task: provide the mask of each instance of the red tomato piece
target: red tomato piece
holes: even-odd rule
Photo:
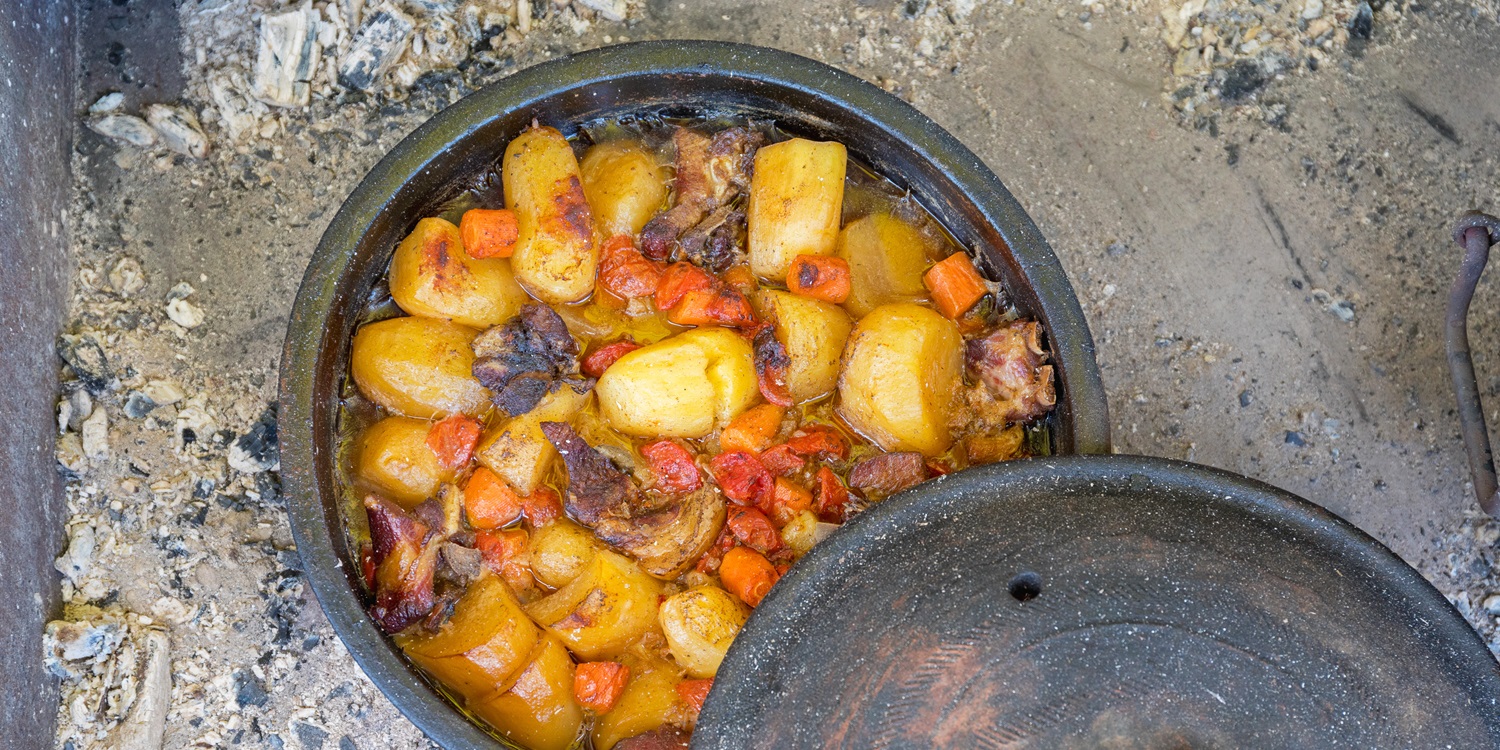
[[[827,460],[835,459],[842,460],[849,456],[849,443],[835,427],[819,424],[809,424],[801,427],[794,432],[786,443],[795,453],[806,457]]]
[[[680,445],[670,440],[660,440],[644,446],[640,449],[656,478],[654,488],[665,492],[679,494],[694,491],[702,485],[700,473],[691,453]]]
[[[669,310],[677,306],[688,292],[696,290],[712,290],[717,284],[717,280],[705,271],[690,263],[683,261],[669,266],[662,274],[655,292],[655,304],[659,311]]]
[[[847,518],[850,495],[847,489],[833,471],[824,465],[819,468],[815,478],[817,489],[815,495],[814,509],[821,520],[834,523],[843,523]]]
[[[581,365],[582,372],[588,377],[599,378],[612,365],[619,359],[630,352],[640,348],[642,346],[627,338],[603,346],[595,350],[583,358]]]
[[[606,713],[612,709],[622,694],[630,676],[630,670],[626,665],[616,662],[582,662],[577,665],[575,673],[574,686],[575,697],[579,703],[597,713]]]
[[[740,451],[719,454],[712,459],[711,466],[714,476],[724,494],[733,501],[742,505],[758,504],[759,499],[771,492],[773,488],[773,478],[766,468],[755,455]]]
[[[655,294],[661,280],[663,269],[661,264],[646,258],[637,250],[628,235],[617,235],[606,242],[600,253],[599,284],[611,293],[626,300]]]
[[[556,491],[545,487],[539,487],[529,496],[522,498],[523,512],[526,518],[534,526],[542,526],[564,515],[560,497]]]
[[[779,476],[787,476],[801,469],[807,462],[801,457],[787,444],[779,444],[762,451],[759,456],[764,466],[773,474]]]
[[[736,538],[743,544],[763,554],[770,554],[784,545],[776,528],[765,514],[753,508],[741,507],[730,507],[726,524]]]
[[[482,425],[472,417],[461,414],[454,414],[432,425],[425,442],[436,456],[439,464],[448,469],[459,469],[468,464],[479,441]]]

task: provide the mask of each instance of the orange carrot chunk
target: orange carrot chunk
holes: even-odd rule
[[[697,290],[711,290],[717,285],[717,279],[689,262],[679,262],[670,266],[661,274],[654,298],[656,308],[660,311],[666,311],[676,307],[689,292]]]
[[[627,338],[603,346],[595,350],[584,357],[581,363],[582,372],[588,377],[599,378],[612,365],[619,359],[630,352],[640,348],[642,346]]]
[[[512,211],[505,209],[472,209],[464,212],[460,222],[460,231],[465,252],[472,258],[508,258],[513,254],[518,237],[518,225],[516,216]]]
[[[962,252],[958,252],[937,263],[924,274],[923,281],[931,293],[939,311],[951,319],[957,319],[969,310],[989,291],[968,255]]]
[[[758,453],[769,447],[780,426],[784,413],[784,409],[772,404],[761,404],[746,411],[733,418],[722,431],[720,437],[720,445],[723,452],[737,452]]]
[[[523,499],[502,479],[488,468],[478,467],[474,472],[465,486],[463,495],[465,511],[470,526],[476,529],[494,529],[509,525],[520,518],[523,512]]]
[[[726,590],[753,608],[760,603],[780,576],[774,566],[761,553],[746,547],[735,547],[726,553],[720,565],[719,573]]]
[[[426,439],[426,443],[442,466],[449,469],[458,469],[467,465],[479,440],[481,429],[480,422],[466,415],[459,414],[451,416],[432,425]]]
[[[786,279],[789,292],[837,304],[844,302],[849,296],[851,288],[851,274],[849,264],[841,258],[811,255],[799,255],[791,262]]]
[[[575,668],[574,691],[577,701],[585,707],[600,714],[610,711],[619,699],[629,679],[630,671],[626,665],[616,662],[582,662]]]
[[[695,679],[685,680],[675,685],[675,690],[678,695],[688,707],[694,718],[700,713],[714,682],[713,678]]]
[[[801,512],[811,510],[813,506],[813,497],[811,492],[800,484],[785,477],[777,477],[774,484],[771,517],[778,527],[784,526]]]
[[[753,309],[744,295],[726,286],[712,289],[694,289],[686,292],[668,314],[668,320],[674,324],[688,326],[718,325],[729,327],[748,327],[756,322]]]

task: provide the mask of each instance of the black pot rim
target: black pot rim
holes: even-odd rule
[[[1047,319],[1053,355],[1064,389],[1059,398],[1066,428],[1064,451],[1099,454],[1110,452],[1107,399],[1095,362],[1093,340],[1066,274],[1030,217],[994,174],[968,148],[909,104],[866,82],[811,59],[773,49],[717,41],[673,40],[629,43],[579,53],[524,69],[473,93],[438,113],[402,140],[362,180],[331,221],[309,263],[290,317],[281,362],[279,400],[282,477],[292,530],[308,580],[335,632],[370,679],[421,730],[444,747],[505,747],[503,743],[463,716],[419,676],[367,615],[352,582],[358,571],[349,571],[334,544],[325,499],[334,495],[332,472],[318,470],[319,462],[328,463],[331,447],[314,440],[320,398],[336,398],[338,394],[317,392],[317,374],[330,348],[330,310],[357,304],[341,284],[362,236],[388,211],[391,198],[439,159],[501,113],[535,107],[553,97],[581,96],[586,88],[626,77],[659,76],[666,80],[706,76],[728,76],[787,91],[814,93],[883,128],[944,173],[999,233],[1023,276],[1038,293],[1039,316]]]

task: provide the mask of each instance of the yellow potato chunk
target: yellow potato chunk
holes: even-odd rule
[[[667,661],[656,659],[627,659],[626,664],[631,668],[631,677],[614,708],[597,719],[592,734],[594,750],[610,750],[621,740],[650,732],[669,724],[682,725],[686,717],[684,708],[676,693],[676,685],[682,681],[676,668]]]
[[[549,595],[525,606],[526,611],[534,620],[560,639],[575,653],[587,660],[607,659],[619,655],[626,647],[657,626],[658,597],[663,585],[630,560],[611,551],[599,551],[573,581]]]
[[[845,146],[836,142],[818,142],[796,138],[760,148],[756,153],[747,211],[749,260],[755,275],[780,282],[784,280],[791,262],[799,255],[831,255],[835,248],[841,218],[847,157]]]
[[[735,332],[719,328],[696,328],[626,354],[606,370],[596,385],[601,411],[609,424],[621,432],[638,437],[703,437],[755,403],[759,395],[751,345]]]
[[[546,395],[531,411],[511,419],[482,437],[476,451],[478,462],[506,480],[515,490],[524,495],[530,495],[540,486],[557,458],[556,450],[541,431],[540,424],[545,421],[567,421],[586,407],[592,391],[577,392],[566,383],[555,391]]]
[[[398,247],[391,262],[389,285],[392,297],[403,310],[412,315],[449,319],[468,326],[484,328],[509,320],[530,299],[514,278],[508,258],[473,259],[465,252],[458,227],[441,218],[423,218]]]
[[[704,585],[670,596],[661,606],[659,615],[662,628],[674,659],[694,678],[709,678],[715,676],[728,648],[748,618],[748,609],[725,590],[716,586]]]
[[[839,387],[839,413],[851,427],[886,451],[917,451],[931,457],[943,453],[953,441],[947,423],[962,384],[963,342],[955,324],[935,311],[909,302],[880,306],[858,322],[845,349]]]
[[[602,547],[600,543],[589,530],[567,519],[559,519],[551,523],[536,528],[531,538],[530,556],[532,574],[542,583],[553,588],[561,588],[576,579]]]
[[[622,234],[637,235],[644,226],[662,207],[667,197],[670,173],[640,141],[632,139],[619,139],[595,145],[586,152],[580,166],[583,188],[598,225],[606,238]]]
[[[477,415],[489,405],[489,393],[471,373],[474,357],[471,344],[478,332],[470,327],[437,319],[413,316],[389,319],[362,326],[352,339],[351,374],[359,390],[370,400],[395,412],[420,419],[428,419],[458,413]]]
[[[851,276],[851,292],[844,305],[855,318],[864,316],[880,305],[898,302],[916,302],[927,298],[928,293],[921,277],[931,264],[930,255],[934,254],[933,243],[910,224],[889,214],[872,214],[848,224],[839,235],[835,254],[849,263]]]
[[[488,722],[508,738],[532,750],[565,750],[574,746],[584,719],[584,714],[574,695],[573,686],[575,668],[566,648],[553,636],[544,634],[538,645],[535,657],[505,690],[482,701],[472,701],[467,705],[476,715]]]
[[[357,475],[377,488],[390,499],[409,510],[426,499],[436,495],[441,484],[453,480],[455,472],[440,465],[425,441],[431,426],[427,421],[392,415],[368,427],[360,437],[355,465]]]
[[[474,701],[489,695],[519,672],[527,662],[540,635],[536,626],[526,615],[508,585],[498,577],[486,572],[472,584],[456,604],[453,614],[436,633],[397,637],[397,642],[410,659],[467,700]]]
[[[502,181],[507,207],[517,215],[518,237],[511,263],[517,281],[528,292],[548,304],[564,304],[582,300],[593,292],[599,257],[599,236],[583,189],[578,162],[567,139],[553,127],[532,127],[509,143],[502,162]]]
[[[848,315],[838,306],[824,301],[773,290],[763,290],[755,294],[755,306],[760,316],[773,322],[777,339],[785,345],[791,362],[786,374],[786,382],[793,399],[799,403],[815,400],[831,393],[837,384],[840,358],[853,325]]]

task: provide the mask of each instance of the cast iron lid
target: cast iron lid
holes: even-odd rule
[[[1026,460],[989,465],[926,483],[861,513],[801,560],[757,609],[724,661],[693,740],[694,748],[915,747],[980,748],[1467,748],[1500,747],[1500,668],[1478,636],[1436,590],[1381,544],[1332,514],[1296,496],[1236,475],[1158,458],[1093,456]]]

